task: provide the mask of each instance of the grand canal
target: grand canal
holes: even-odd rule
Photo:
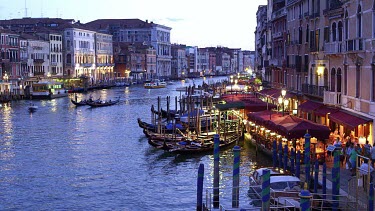
[[[166,96],[171,96],[173,109],[174,97],[181,94],[174,89],[188,83],[177,81],[163,89],[148,90],[139,85],[129,87],[95,91],[85,94],[79,94],[77,98],[87,98],[91,94],[93,98],[114,99],[121,96],[121,103],[110,107],[92,108],[86,106],[76,108],[70,101],[70,97],[51,100],[33,101],[40,109],[31,115],[27,110],[29,100],[14,102],[0,107],[0,210],[194,210],[196,205],[197,170],[200,163],[205,164],[204,188],[212,187],[213,175],[213,155],[185,156],[177,156],[151,147],[137,123],[138,117],[147,122],[151,120],[150,107],[157,104],[157,96],[162,96],[164,107],[166,103]],[[255,149],[245,142],[241,144],[241,186],[246,187],[251,168],[257,165],[271,165],[270,161],[260,154],[256,157]],[[231,199],[233,155],[231,149],[220,153],[220,179],[221,195]],[[241,197],[245,197],[247,189],[243,188]],[[205,79],[209,83],[221,78]],[[201,84],[203,79],[196,79],[195,84]]]

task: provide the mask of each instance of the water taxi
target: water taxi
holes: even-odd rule
[[[162,81],[158,79],[153,79],[155,80],[145,82],[144,84],[144,88],[149,89],[164,88],[168,85],[167,84],[165,81]]]
[[[57,82],[53,81],[40,81],[40,82],[32,84],[32,90],[31,95],[33,99],[51,99],[68,96],[68,91],[64,88],[64,84],[62,83]]]

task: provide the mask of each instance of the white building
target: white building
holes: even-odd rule
[[[95,43],[96,49],[95,47],[96,63],[96,71],[94,77],[96,80],[105,81],[111,80],[115,77],[113,69],[114,69],[113,50],[113,48],[112,35],[101,33],[95,33]]]
[[[93,83],[97,80],[95,73],[95,62],[95,32],[93,31],[83,29],[75,27],[73,28],[67,28],[64,30],[63,41],[65,50],[64,55],[64,71],[68,77],[78,78],[81,77],[89,77]]]

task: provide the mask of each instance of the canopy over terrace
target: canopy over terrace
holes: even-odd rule
[[[294,139],[303,137],[307,131],[312,137],[316,137],[320,140],[324,140],[329,138],[330,130],[327,126],[322,125],[290,115],[282,116],[278,113],[270,111],[264,111],[262,112],[256,112],[248,114],[248,120],[254,122],[259,125],[261,125],[279,134],[284,136],[288,139]]]
[[[244,106],[245,112],[257,112],[267,110],[275,109],[276,107],[275,105],[270,103],[266,103],[257,98],[252,94],[232,94],[228,95],[223,95],[221,99],[228,103],[231,102],[240,102],[244,103]]]

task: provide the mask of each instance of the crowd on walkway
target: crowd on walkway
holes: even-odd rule
[[[357,168],[359,168],[361,174],[368,174],[369,169],[372,176],[374,172],[375,154],[375,142],[372,147],[366,139],[366,144],[360,144],[358,138],[348,136],[342,142],[339,136],[335,138],[333,145],[335,148],[334,150],[340,151],[340,158],[341,166],[351,171],[353,177],[354,176]],[[358,156],[362,156],[360,157],[364,159],[358,159]],[[370,160],[372,162],[369,164]],[[363,160],[363,162],[360,161]]]

